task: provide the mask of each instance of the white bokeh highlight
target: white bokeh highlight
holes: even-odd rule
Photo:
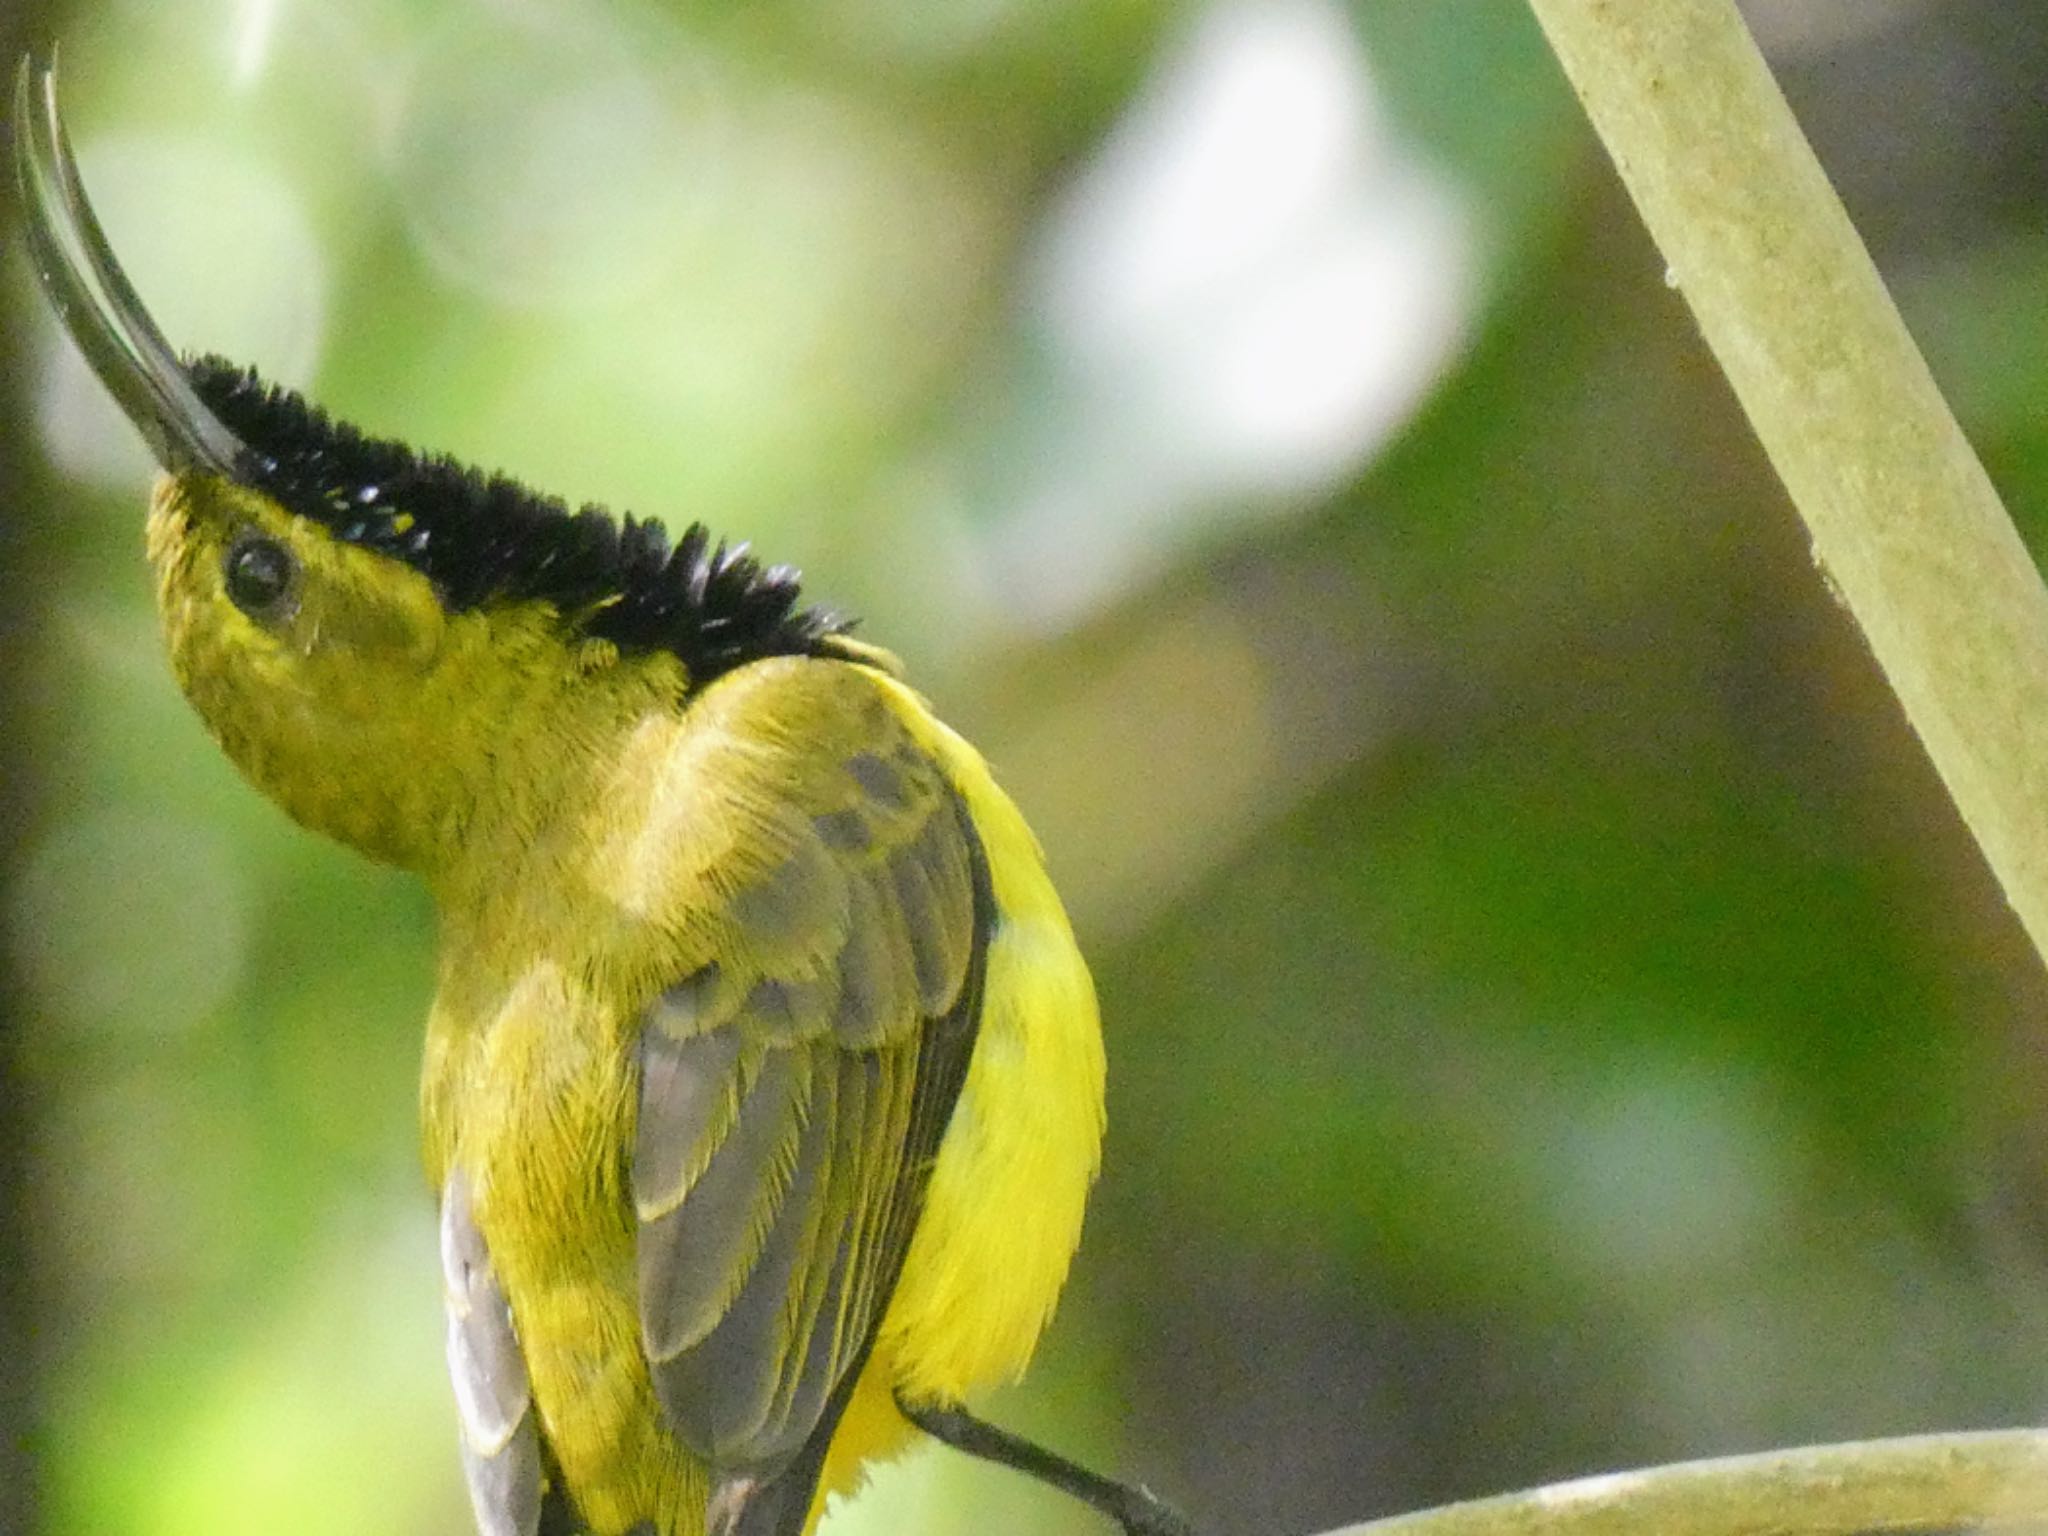
[[[1130,587],[1133,565],[1163,561],[1191,519],[1222,519],[1293,504],[1342,484],[1406,421],[1460,349],[1480,298],[1475,230],[1456,184],[1420,159],[1388,126],[1363,48],[1341,8],[1321,0],[1231,0],[1202,13],[1057,209],[1029,273],[1029,320],[1061,396],[1052,439],[1037,441],[986,553],[1004,602],[1025,623],[1061,626]]]

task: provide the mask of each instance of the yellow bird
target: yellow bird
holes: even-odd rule
[[[936,718],[888,653],[851,638],[843,619],[800,603],[796,575],[713,543],[700,524],[672,543],[658,523],[613,517],[360,431],[217,357],[180,361],[146,312],[87,202],[58,112],[54,70],[24,61],[16,90],[16,159],[34,265],[66,327],[162,464],[146,527],[164,635],[177,681],[229,758],[302,824],[423,877],[440,912],[438,983],[427,1022],[422,1098],[426,1171],[437,1194],[461,1457],[481,1532],[793,1536],[921,1430],[1074,1491],[1138,1533],[1186,1529],[1165,1506],[967,1415],[962,1399],[1024,1370],[1063,1284],[1099,1159],[1105,1070],[1092,985],[1032,834],[975,750]]]

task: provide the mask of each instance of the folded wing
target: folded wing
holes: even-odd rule
[[[830,1434],[884,1314],[974,1042],[993,899],[973,823],[939,767],[917,744],[863,667],[804,661],[751,684],[739,673],[717,686],[729,696],[702,728],[724,732],[734,750],[695,753],[701,818],[722,818],[746,859],[722,861],[693,894],[695,947],[706,957],[647,1010],[639,1042],[641,1078],[633,1167],[642,1334],[657,1395],[677,1436],[715,1469],[715,1498],[746,1532],[800,1529]]]

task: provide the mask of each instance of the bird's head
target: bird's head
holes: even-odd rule
[[[23,65],[15,94],[16,160],[32,257],[43,287],[81,351],[149,445],[163,471],[151,498],[147,542],[163,626],[178,682],[226,752],[255,783],[301,821],[386,861],[429,868],[486,821],[537,817],[536,788],[616,725],[759,657],[783,654],[874,654],[845,637],[843,620],[799,605],[796,574],[712,544],[700,524],[672,544],[661,525],[568,506],[507,479],[365,434],[220,358],[180,359],[144,308],[87,201],[57,108],[54,70]]]

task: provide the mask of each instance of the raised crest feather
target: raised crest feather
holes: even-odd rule
[[[215,473],[249,486],[346,541],[403,562],[429,577],[452,612],[523,600],[551,603],[572,632],[608,641],[625,651],[668,651],[682,659],[695,685],[759,657],[827,651],[851,622],[829,611],[801,607],[797,573],[718,542],[698,523],[672,543],[663,525],[586,506],[576,510],[511,479],[360,432],[301,397],[219,357],[178,358],[116,258],[83,186],[58,106],[55,65],[24,60],[15,84],[16,173],[27,214],[25,225],[36,274],[67,329],[167,471]]]
[[[672,542],[662,524],[587,506],[577,509],[507,478],[367,434],[220,357],[204,357],[186,365],[194,388],[207,406],[249,449],[236,477],[342,540],[405,562],[432,580],[453,612],[500,602],[547,601],[579,633],[610,641],[626,651],[666,650],[678,655],[697,684],[760,657],[822,651],[851,624],[833,612],[801,606],[797,572],[785,565],[763,565],[740,546],[716,542],[701,522]]]

